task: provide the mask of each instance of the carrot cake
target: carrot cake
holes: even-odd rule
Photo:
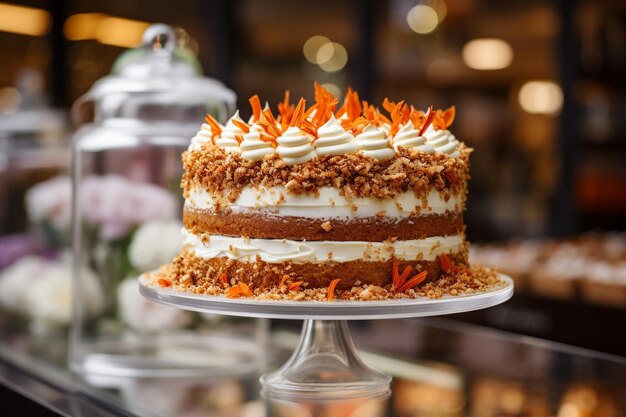
[[[454,119],[456,109],[420,111],[404,102],[383,101],[381,109],[359,98],[358,93],[349,89],[342,103],[316,82],[314,103],[310,105],[302,98],[292,104],[288,91],[275,112],[267,106],[263,108],[258,96],[251,97],[252,117],[245,122],[236,112],[224,127],[209,115],[183,156],[184,170],[182,186],[185,199],[184,218],[184,249],[173,261],[151,276],[160,284],[198,293],[296,299],[377,299],[395,297],[436,296],[468,290],[479,290],[498,281],[494,271],[469,267],[463,218],[469,175],[469,156],[471,151],[448,130]]]

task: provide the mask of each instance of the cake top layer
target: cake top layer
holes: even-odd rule
[[[365,101],[361,101],[357,92],[349,88],[341,107],[338,99],[320,85],[315,83],[315,103],[307,107],[305,98],[300,98],[296,105],[291,103],[289,91],[285,92],[284,100],[278,104],[276,117],[267,104],[263,109],[258,94],[249,99],[253,114],[247,122],[241,118],[238,110],[223,126],[209,114],[200,130],[192,140],[189,151],[200,151],[207,142],[226,152],[239,154],[242,159],[257,162],[274,155],[281,159],[288,165],[303,164],[319,156],[360,154],[377,162],[396,158],[400,149],[405,148],[412,153],[441,154],[451,158],[461,157],[461,144],[448,129],[455,117],[455,106],[442,110],[435,110],[431,105],[425,113],[402,101],[395,103],[386,98],[382,104],[383,110]]]
[[[469,173],[469,155],[471,151],[448,130],[454,119],[455,109],[420,111],[402,101],[397,104],[385,99],[381,109],[359,99],[358,93],[349,89],[342,104],[330,93],[315,82],[315,103],[308,108],[304,98],[292,105],[288,90],[275,115],[267,105],[263,109],[258,95],[251,98],[252,116],[246,123],[237,113],[223,126],[209,115],[198,134],[193,138],[188,151],[183,155],[184,171],[182,182],[185,198],[189,197],[191,190],[202,189],[219,200],[234,201],[246,186],[260,189],[283,187],[288,194],[317,194],[321,187],[331,187],[339,190],[340,194],[349,197],[374,197],[378,199],[392,198],[409,190],[426,200],[432,190],[437,190],[448,199],[450,195],[465,195]]]

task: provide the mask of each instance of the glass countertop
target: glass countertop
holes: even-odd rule
[[[366,363],[393,376],[391,399],[383,400],[362,399],[338,403],[289,403],[260,398],[259,373],[229,377],[169,378],[85,377],[71,373],[66,367],[67,343],[65,334],[43,337],[26,333],[0,315],[0,385],[59,415],[86,416],[166,416],[189,417],[237,416],[246,417],[293,416],[395,416],[491,416],[626,417],[626,359],[463,323],[448,318],[404,319],[355,322],[350,324],[352,335]],[[299,321],[273,321],[266,370],[274,369],[286,360],[298,342]],[[624,329],[615,329],[615,337],[624,337]]]

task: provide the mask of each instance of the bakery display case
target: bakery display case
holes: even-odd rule
[[[626,6],[621,2],[606,0],[503,2],[492,0],[382,0],[291,2],[272,0],[107,1],[94,4],[78,0],[47,1],[11,0],[0,3],[0,274],[0,415],[145,416],[379,416],[422,417],[427,416],[622,417],[626,415],[626,153],[625,138]],[[374,368],[392,377],[390,397],[339,402],[289,401],[263,396],[259,378],[280,369],[298,345],[299,320],[258,321],[166,308],[140,296],[137,276],[169,262],[181,249],[181,152],[213,139],[210,129],[222,130],[239,107],[240,127],[254,124],[254,109],[277,108],[289,88],[293,105],[303,96],[308,109],[316,100],[314,81],[344,104],[346,90],[371,104],[408,102],[418,109],[456,107],[453,135],[472,149],[467,201],[463,199],[455,232],[468,235],[470,263],[494,267],[514,281],[514,295],[501,305],[437,318],[398,318],[341,323],[343,336],[350,334],[365,369]],[[301,219],[287,228],[248,221],[250,229],[295,234],[304,245],[335,226],[322,221],[312,232]],[[272,269],[274,295],[302,296],[306,280]],[[318,289],[319,299],[350,298],[332,275]],[[360,240],[381,242],[390,231],[380,227],[358,230],[347,227],[334,234],[359,232]],[[245,288],[219,275],[219,287],[245,305]],[[71,158],[73,152],[76,185],[74,235],[72,239]],[[306,159],[320,150],[312,138],[304,142]],[[262,98],[250,112],[247,98],[256,94]],[[252,278],[251,272],[236,267],[237,278]],[[391,282],[396,284],[401,273],[391,271]],[[386,153],[398,151],[391,139]],[[335,250],[321,255],[330,262]],[[220,227],[238,229],[227,220]],[[201,165],[198,178],[210,171]],[[355,269],[351,280],[362,283]],[[77,257],[69,251],[73,239]],[[417,285],[411,273],[405,281]]]
[[[68,343],[62,338],[42,340],[12,331],[10,323],[2,322],[0,328],[0,411],[9,415],[39,415],[108,416],[239,416],[246,417],[326,415],[331,416],[387,416],[392,417],[427,416],[534,416],[577,415],[593,417],[620,417],[626,409],[626,361],[622,358],[466,324],[450,319],[401,319],[352,323],[351,331],[365,363],[393,376],[391,397],[385,400],[365,398],[340,402],[280,401],[261,397],[257,374],[189,378],[79,377],[71,373],[63,363]],[[273,369],[287,358],[299,339],[288,322],[276,322],[270,337],[271,351],[269,369]]]

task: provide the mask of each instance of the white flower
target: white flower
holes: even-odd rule
[[[179,253],[182,248],[182,241],[181,232],[182,224],[178,221],[153,221],[142,224],[135,233],[129,248],[129,257],[134,267],[140,271],[148,271],[156,269],[163,264],[168,263]]]
[[[44,259],[37,256],[26,256],[18,260],[2,271],[0,275],[0,306],[7,311],[20,314],[27,314],[27,306],[26,297],[29,289],[44,277],[43,276],[48,266],[48,262]]]
[[[187,326],[193,319],[193,313],[159,304],[143,297],[139,291],[139,286],[137,278],[130,278],[123,281],[118,288],[118,309],[122,321],[135,330],[146,333],[154,332],[164,330],[178,329]]]
[[[71,265],[69,261],[69,257],[65,257],[65,262],[44,262],[47,264],[40,277],[35,283],[29,284],[25,299],[26,309],[32,321],[33,329],[48,329],[68,325],[72,316],[72,299],[73,293]],[[81,287],[81,305],[85,306],[87,316],[92,316],[102,311],[104,299],[101,287],[95,274],[87,268],[82,268],[79,272]]]
[[[40,183],[34,186],[27,191],[25,200],[28,214],[31,220],[39,222],[42,221],[48,221],[58,230],[65,230],[69,229],[71,220],[71,182],[69,177],[65,176],[59,176]]]

